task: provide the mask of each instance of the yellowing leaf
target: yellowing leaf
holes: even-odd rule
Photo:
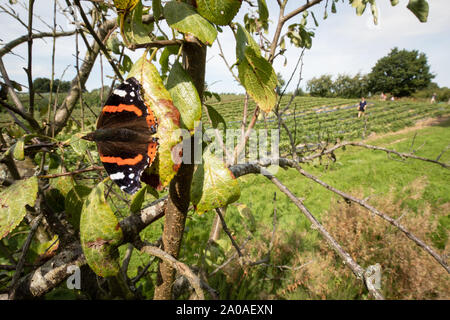
[[[25,159],[24,152],[24,139],[19,139],[15,144],[14,150],[13,153],[13,157],[17,160],[21,161]]]
[[[38,188],[38,180],[36,176],[34,176],[27,179],[18,181],[4,190],[0,194],[0,240],[6,236],[22,221],[26,214],[26,205],[33,206],[36,200]]]
[[[114,0],[114,4],[115,8],[119,11],[130,11],[141,1],[139,0]]]
[[[105,199],[104,194],[104,183],[102,182],[95,187],[87,198],[82,209],[80,224],[80,238],[83,251],[90,268],[98,275],[103,277],[114,276],[118,274],[119,270],[119,257],[118,246],[122,239],[122,231],[118,221]]]
[[[255,53],[251,47],[247,47],[245,51],[245,59],[239,63],[238,69],[240,82],[244,86],[248,93],[252,98],[264,112],[269,113],[276,103],[277,96],[275,91],[277,84],[277,78],[272,66],[266,59]]]
[[[191,188],[191,199],[196,211],[200,214],[212,209],[222,207],[238,200],[240,196],[240,190],[239,183],[235,178],[231,171],[227,168],[222,160],[218,158],[207,149],[203,155],[203,159],[202,164],[198,165],[194,173]]]

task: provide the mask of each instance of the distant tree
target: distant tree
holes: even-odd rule
[[[305,91],[301,88],[299,88],[295,90],[294,93],[295,96],[304,96],[306,95]]]
[[[404,96],[409,96],[418,90],[425,88],[430,85],[431,81],[435,76],[430,71],[430,67],[427,62],[427,58],[424,53],[420,53],[416,50],[409,51],[404,49],[393,48],[388,55],[378,60],[376,64],[369,75],[369,81],[371,92],[390,92],[395,96],[401,97]]]
[[[354,98],[368,95],[368,76],[358,73],[352,77],[353,76],[343,74],[339,74],[336,79],[333,83],[332,90],[335,96],[346,98]]]
[[[33,82],[33,86],[35,91],[39,93],[45,93],[50,92],[51,79],[47,78],[36,78]],[[58,79],[55,79],[52,86],[52,91],[55,92],[58,90],[58,86],[60,92],[67,92],[70,88],[71,84],[70,81],[62,81]]]
[[[52,91],[55,92],[58,90],[58,86],[60,92],[67,92],[70,88],[71,84],[70,81],[62,81],[58,79],[57,78],[54,82],[53,86]],[[83,91],[86,92],[85,86],[84,88],[83,86]]]
[[[37,78],[33,81],[33,85],[35,92],[40,93],[45,93],[50,91],[50,79],[46,78]]]
[[[323,75],[318,78],[315,77],[311,79],[307,82],[307,89],[311,95],[312,96],[326,97],[330,97],[333,96],[333,85],[332,76],[330,75]]]

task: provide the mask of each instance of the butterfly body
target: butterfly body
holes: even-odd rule
[[[140,179],[143,172],[155,159],[158,146],[157,140],[154,135],[157,129],[157,120],[151,109],[145,103],[142,98],[142,88],[138,81],[133,77],[126,80],[115,89],[103,107],[97,123],[97,130],[86,135],[84,139],[96,142],[101,160],[106,171],[114,182],[124,191],[131,194],[135,193],[141,186]]]

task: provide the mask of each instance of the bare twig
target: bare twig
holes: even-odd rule
[[[64,176],[71,176],[87,172],[96,171],[101,171],[105,169],[101,166],[93,166],[91,167],[90,167],[73,171],[69,172],[58,173],[54,174],[43,175],[38,177],[38,178],[45,179],[49,179],[56,178]]]
[[[39,132],[41,129],[39,125],[35,119],[29,114],[28,115],[27,111],[18,97],[10,80],[8,76],[7,72],[3,63],[2,58],[0,58],[0,72],[5,82],[8,87],[8,92],[10,95],[19,113],[24,119],[26,119],[32,128]],[[2,104],[5,106],[4,102]]]
[[[27,24],[28,32],[28,41],[27,39],[28,47],[28,66],[26,70],[28,80],[29,98],[29,112],[32,117],[34,113],[34,90],[32,74],[32,51],[33,41],[32,34],[33,16],[34,0],[29,0],[28,13],[28,26]]]
[[[15,295],[15,291],[17,287],[19,279],[23,269],[25,263],[25,259],[35,233],[40,222],[43,217],[43,214],[39,214],[31,223],[31,228],[26,240],[23,246],[21,255],[18,261],[16,268],[16,270],[11,283],[11,287],[9,295],[9,299],[14,299]]]
[[[79,0],[74,0],[75,3],[78,7],[80,11],[80,14],[89,32],[94,38],[103,53],[112,67],[117,77],[122,81],[124,80],[122,75],[119,70],[117,66],[112,59],[107,49],[94,30],[89,21],[81,5]]]
[[[219,217],[222,224],[222,227],[223,229],[230,239],[237,252],[239,256],[239,257],[243,257],[243,255],[240,249],[238,244],[236,242],[227,226],[223,216],[221,212],[221,208],[216,208],[216,212]]]
[[[26,35],[19,37],[7,43],[1,48],[0,49],[0,57],[2,57],[6,54],[8,53],[17,46],[23,43],[28,41],[29,37],[29,35]],[[51,32],[47,32],[35,33],[31,35],[32,39],[38,39],[48,37],[61,37],[74,35],[75,31],[67,31],[65,32],[57,32],[55,33]]]

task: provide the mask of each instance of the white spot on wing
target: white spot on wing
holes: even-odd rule
[[[111,174],[110,177],[113,180],[120,180],[124,178],[125,177],[124,173],[120,172],[116,172],[118,173]]]
[[[135,93],[134,92],[130,92],[130,96],[134,97],[135,95]]]
[[[126,91],[118,89],[116,89],[112,92],[115,94],[121,97],[125,97],[127,93]]]
[[[130,175],[129,173],[129,178],[132,179],[133,179],[135,175],[133,174],[135,173],[131,173]]]

